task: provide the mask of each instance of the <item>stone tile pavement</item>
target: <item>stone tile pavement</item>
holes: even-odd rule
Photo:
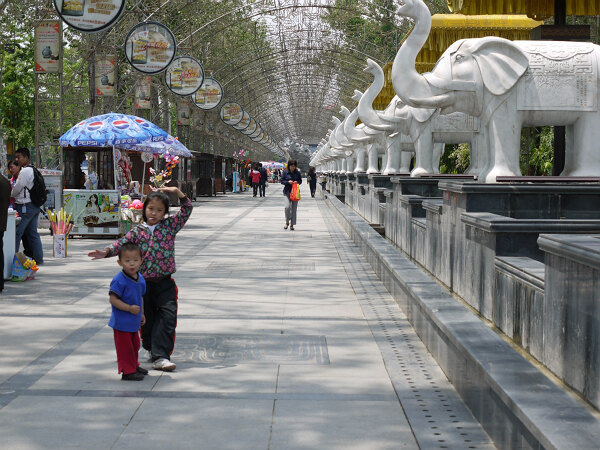
[[[201,199],[177,240],[177,281],[180,296],[176,346],[173,358],[178,370],[169,374],[151,370],[143,382],[123,382],[117,373],[112,331],[106,324],[110,313],[107,292],[110,280],[119,269],[115,258],[92,262],[85,254],[110,242],[106,239],[71,239],[68,259],[58,260],[48,256],[35,281],[8,284],[0,300],[0,447],[14,449],[79,448],[309,449],[490,448],[494,446],[472,418],[391,297],[319,199],[311,198],[304,184],[296,231],[283,230],[283,202],[280,185],[270,185],[263,200],[246,193]],[[51,255],[49,235],[42,236],[46,255]],[[142,351],[140,361],[149,368]]]

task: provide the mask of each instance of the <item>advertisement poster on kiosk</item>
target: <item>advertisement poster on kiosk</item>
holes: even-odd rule
[[[72,234],[118,234],[120,216],[119,212],[120,200],[120,195],[118,191],[112,190],[64,190],[64,209],[68,214],[72,214],[72,218],[74,225]]]

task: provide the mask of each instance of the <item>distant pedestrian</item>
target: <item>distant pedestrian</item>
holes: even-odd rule
[[[264,197],[266,192],[265,193],[266,187],[266,183],[268,175],[266,168],[263,167],[262,163],[259,163],[259,171],[261,175],[260,181],[259,184],[259,189],[260,197]]]
[[[11,185],[8,179],[1,174],[0,175],[0,294],[3,290],[4,286],[4,261],[3,240],[4,234],[7,228],[8,209],[11,191]]]
[[[12,190],[11,195],[15,200],[15,207],[21,219],[16,228],[16,245],[15,250],[18,252],[21,240],[24,236],[31,247],[33,259],[39,264],[43,264],[43,250],[41,240],[37,228],[41,204],[36,204],[32,198],[32,191],[34,191],[35,177],[34,167],[30,163],[30,153],[28,148],[19,148],[15,153],[15,160],[21,169],[16,182]]]
[[[131,243],[126,243],[119,248],[118,255],[118,264],[122,267],[122,271],[115,275],[111,283],[109,293],[109,300],[112,307],[112,313],[108,324],[113,330],[114,339],[117,356],[118,372],[122,374],[121,380],[136,381],[141,381],[149,371],[141,367],[138,361],[138,355],[140,346],[139,329],[146,323],[143,308],[143,296],[146,291],[146,283],[139,270],[143,260],[141,248],[137,244]]]
[[[145,200],[142,215],[144,222],[103,250],[95,250],[87,254],[95,260],[112,256],[118,253],[120,248],[127,243],[134,243],[139,245],[143,253],[143,260],[140,271],[146,282],[147,288],[143,303],[146,322],[142,327],[142,347],[151,353],[154,370],[173,371],[177,366],[169,360],[175,344],[175,331],[177,320],[177,286],[171,276],[176,271],[174,253],[175,237],[189,218],[193,209],[192,202],[176,187],[164,187],[150,193]],[[167,193],[177,194],[181,203],[181,208],[174,216],[168,216],[169,200]]]
[[[326,175],[325,173],[321,173],[320,179],[320,183],[323,191],[327,190],[326,189],[326,185],[327,181]]]
[[[261,177],[261,174],[259,170],[257,165],[253,165],[253,167],[250,173],[250,177],[252,185],[253,191],[253,197],[256,197],[257,195]]]
[[[285,217],[286,221],[284,229],[290,228],[290,230],[294,230],[294,226],[296,225],[298,201],[291,201],[290,196],[293,183],[297,181],[298,185],[302,184],[302,177],[301,173],[297,168],[297,160],[289,160],[287,169],[283,171],[280,181],[284,186],[283,194],[285,198]]]
[[[315,197],[317,180],[316,172],[314,167],[310,167],[307,176],[311,194],[311,197]]]

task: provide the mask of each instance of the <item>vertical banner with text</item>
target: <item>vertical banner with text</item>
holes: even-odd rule
[[[96,58],[95,74],[96,78],[95,84],[96,90],[96,96],[115,96],[115,75],[116,59],[114,55],[98,55]]]
[[[141,110],[146,110],[151,109],[151,76],[143,76],[138,82],[135,89],[135,108]]]
[[[62,36],[62,28],[60,20],[46,20],[38,23],[35,29],[35,73],[60,73],[62,69],[62,63],[60,60]]]

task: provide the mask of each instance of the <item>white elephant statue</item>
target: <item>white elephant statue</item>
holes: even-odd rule
[[[523,126],[566,126],[567,136],[564,176],[600,176],[600,152],[595,148],[600,140],[600,116],[598,92],[600,46],[582,42],[514,41],[492,37],[459,40],[450,46],[438,61],[430,74],[419,74],[415,69],[415,58],[428,37],[431,24],[431,16],[427,7],[421,0],[404,0],[397,8],[397,14],[415,19],[415,26],[396,55],[392,69],[392,82],[397,96],[408,105],[418,108],[439,108],[443,115],[459,111],[479,118],[488,145],[485,166],[478,176],[487,182],[495,182],[497,176],[520,176],[519,157],[521,130]]]
[[[372,60],[368,59],[365,71],[373,74],[375,80],[360,99],[358,109],[361,120],[369,127],[394,133],[399,132],[403,137],[402,141],[404,145],[411,144],[416,154],[415,163],[411,176],[433,173],[439,173],[439,163],[445,144],[469,143],[471,150],[471,164],[466,173],[477,174],[480,170],[478,154],[485,145],[482,139],[484,133],[479,133],[479,120],[469,115],[459,112],[446,115],[440,115],[439,110],[414,108],[405,104],[396,95],[384,111],[375,111],[372,106],[373,101],[383,86],[384,82],[384,74],[382,68]]]

